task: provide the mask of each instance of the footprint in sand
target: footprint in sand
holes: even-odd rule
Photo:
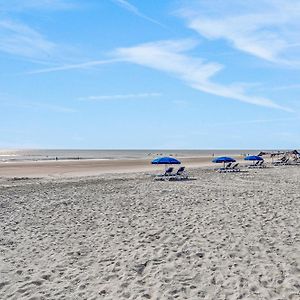
[[[9,284],[9,281],[2,281],[4,282],[0,282],[0,290],[5,286]]]

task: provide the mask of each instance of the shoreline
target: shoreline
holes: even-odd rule
[[[165,165],[151,165],[151,159],[139,158],[137,159],[100,159],[68,160],[40,161],[5,162],[0,162],[0,177],[8,178],[17,177],[71,177],[94,176],[105,174],[135,173],[140,172],[163,172]],[[197,157],[177,157],[186,168],[200,168],[218,166],[211,162],[213,156],[199,156]],[[240,164],[245,163],[240,155],[232,155]]]

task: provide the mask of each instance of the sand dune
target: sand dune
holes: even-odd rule
[[[195,169],[189,172],[196,180],[180,182],[164,182],[154,181],[144,173],[105,175],[96,177],[55,179],[38,179],[16,180],[2,178],[0,185],[0,213],[1,231],[0,254],[0,299],[235,299],[300,299],[300,221],[300,190],[299,185],[300,167],[288,166],[233,174],[220,174],[210,170]]]

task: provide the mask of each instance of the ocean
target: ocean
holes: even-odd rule
[[[71,160],[94,159],[100,159],[104,160],[113,159],[143,159],[147,158],[152,159],[159,156],[188,157],[210,156],[235,155],[257,155],[262,150],[240,150],[236,149],[228,150],[175,150],[177,149],[169,150],[117,150],[92,150],[64,149],[66,150],[58,149],[45,149],[41,150],[37,149],[31,150],[19,149],[15,150],[7,149],[0,149],[0,162],[27,161],[37,161],[60,160]],[[275,150],[263,150],[268,152]]]

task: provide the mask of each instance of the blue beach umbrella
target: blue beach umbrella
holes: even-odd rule
[[[230,157],[220,157],[213,159],[212,162],[217,163],[223,163],[236,162],[236,160]]]
[[[244,160],[251,161],[261,161],[264,159],[262,157],[258,156],[248,156],[244,158]]]
[[[226,162],[227,163],[236,162],[236,160],[230,157],[220,157],[213,159],[212,162],[217,163],[224,163],[224,167]]]
[[[255,161],[263,161],[264,159],[262,157],[253,155],[254,156],[248,156],[244,158],[244,160],[251,161],[253,161],[253,165]]]
[[[160,157],[155,159],[150,163],[153,164],[165,164],[163,165],[172,164],[180,164],[182,163],[178,160],[174,158],[170,157]]]

